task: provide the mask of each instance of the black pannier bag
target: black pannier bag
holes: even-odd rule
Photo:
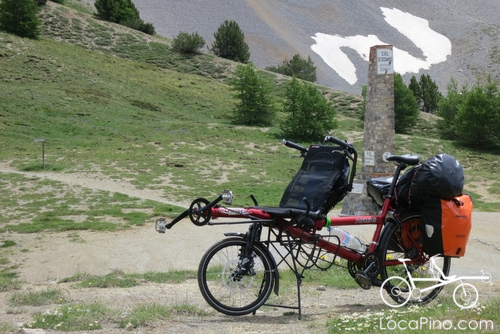
[[[399,179],[396,185],[395,192],[394,190],[395,196],[395,200],[398,206],[406,207],[411,205],[411,197],[410,199],[411,194],[410,190],[412,182],[418,169],[422,165],[417,165],[407,170]]]
[[[303,200],[304,196],[311,205],[311,211],[315,211],[319,210],[323,213],[330,211],[338,202],[342,200],[349,190],[349,175],[350,167],[346,155],[342,153],[342,148],[333,146],[323,145],[311,145],[305,157],[300,169],[287,187],[282,197],[280,204],[280,208],[289,208],[306,210],[307,206]]]
[[[388,195],[393,178],[392,176],[390,177],[385,177],[373,178],[367,181],[367,192],[369,196],[373,199],[379,207],[382,207],[386,195]]]
[[[449,199],[461,195],[463,190],[464,180],[463,168],[454,157],[446,154],[440,154],[428,159],[420,165],[415,166],[404,173],[398,181],[395,192],[397,205],[404,206],[419,207],[424,203],[432,198]]]
[[[446,154],[438,154],[424,162],[418,169],[411,185],[411,196],[412,201],[418,201],[418,197],[429,196],[436,197],[442,199],[450,200],[454,197],[462,195],[464,183],[464,179],[463,168],[455,158]]]

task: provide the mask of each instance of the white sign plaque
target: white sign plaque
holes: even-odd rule
[[[356,194],[362,194],[364,188],[364,184],[366,183],[358,183],[354,182],[353,185],[351,192],[351,193]]]
[[[375,166],[375,152],[373,151],[365,151],[364,154],[364,160],[365,166]]]
[[[393,51],[394,50],[388,49],[377,49],[377,74],[393,74],[394,72]]]

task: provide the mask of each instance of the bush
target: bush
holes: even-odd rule
[[[21,37],[36,38],[40,35],[40,28],[41,22],[37,16],[38,8],[37,2],[30,0],[2,0],[0,3],[0,28],[10,33],[16,34]]]
[[[128,21],[132,21],[140,19],[139,12],[131,0],[96,0],[94,4],[97,10],[96,14],[99,18],[116,23],[120,23]]]
[[[295,76],[287,85],[285,89],[285,95],[284,112],[290,114],[287,118],[280,126],[284,136],[295,140],[312,141],[317,140],[337,127],[337,121],[335,120],[336,110],[319,91],[315,86],[306,82],[299,82]]]
[[[317,80],[316,72],[316,68],[314,64],[309,55],[307,60],[301,58],[299,54],[295,54],[291,60],[284,60],[282,65],[276,67],[272,66],[265,69],[273,72],[278,73],[292,77],[295,76],[299,79],[314,82]]]
[[[186,32],[180,32],[173,40],[172,48],[178,52],[187,54],[198,53],[200,49],[205,46],[205,40],[198,33],[194,33],[190,34]]]
[[[121,24],[128,27],[145,33],[150,35],[154,35],[155,33],[155,29],[153,24],[151,23],[146,23],[141,19],[137,19],[133,20],[121,22]]]
[[[218,29],[214,36],[215,40],[211,49],[214,54],[220,57],[244,63],[248,62],[250,55],[249,48],[244,39],[244,35],[239,26],[235,21],[230,21],[226,20]]]
[[[258,74],[254,65],[250,63],[247,65],[238,65],[234,74],[234,78],[231,80],[232,90],[236,91],[235,97],[239,100],[234,111],[235,122],[241,124],[263,126],[272,125],[273,119],[276,111],[273,96],[274,86],[268,81],[264,79]]]

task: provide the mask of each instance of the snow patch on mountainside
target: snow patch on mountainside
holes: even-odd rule
[[[419,58],[412,55],[406,51],[394,47],[394,67],[395,71],[401,74],[410,73],[417,73],[422,69],[428,70],[432,65],[444,62],[451,53],[452,45],[450,40],[444,36],[431,29],[427,20],[418,17],[406,12],[394,8],[392,9],[380,7],[387,23],[409,39],[423,52],[423,58]],[[393,44],[388,41],[381,41],[376,35],[361,36],[363,35],[349,36],[330,35],[317,32],[315,36],[312,36],[316,43],[311,46],[311,49],[319,55],[336,73],[350,84],[353,85],[359,80],[356,73],[356,67],[343,50],[342,48],[350,48],[357,52],[364,61],[369,61],[369,48],[375,45]]]

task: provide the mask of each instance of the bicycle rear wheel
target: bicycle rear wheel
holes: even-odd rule
[[[430,302],[437,297],[443,288],[443,285],[438,287],[424,291],[421,291],[438,283],[438,279],[448,275],[451,267],[451,257],[434,257],[436,266],[432,267],[427,255],[422,256],[423,234],[424,233],[422,219],[420,213],[408,213],[402,217],[402,225],[401,230],[396,223],[389,225],[388,237],[380,246],[380,254],[382,262],[380,273],[381,279],[384,283],[385,289],[391,298],[397,302],[407,302],[400,296],[411,292],[400,289],[392,289],[392,287],[397,286],[400,281],[396,279],[393,283],[388,277],[400,277],[409,282],[409,276],[404,267],[397,259],[402,258],[417,260],[417,262],[412,264],[407,264],[408,269],[413,278],[424,279],[429,279],[426,281],[414,281],[415,288],[412,292],[407,304],[425,304]],[[389,261],[392,265],[388,265]]]
[[[218,311],[228,315],[237,316],[251,313],[263,305],[268,298],[273,288],[273,278],[274,263],[269,254],[260,244],[256,244],[248,262],[244,263],[243,253],[247,242],[241,238],[229,238],[221,241],[212,246],[203,256],[199,266],[198,275],[198,282],[201,293],[208,304]]]

